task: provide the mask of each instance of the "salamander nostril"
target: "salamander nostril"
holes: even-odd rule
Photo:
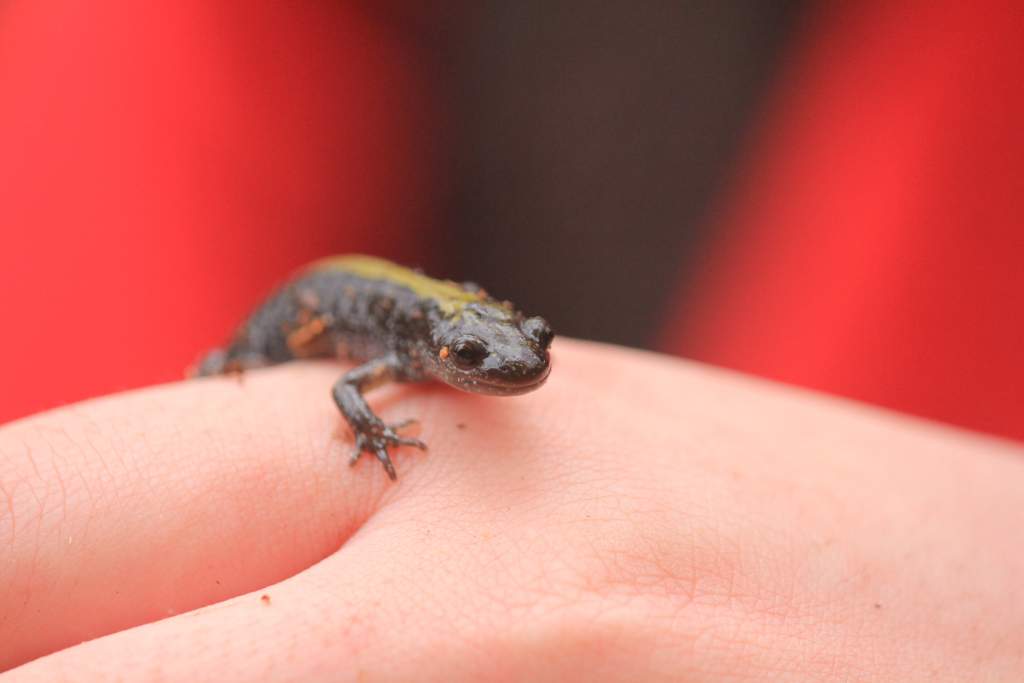
[[[535,341],[541,348],[546,350],[550,345],[553,338],[554,334],[550,326],[543,318],[534,316],[525,320],[522,325],[522,330],[525,335]]]

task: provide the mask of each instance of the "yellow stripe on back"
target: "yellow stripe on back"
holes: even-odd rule
[[[386,260],[364,255],[347,255],[323,259],[310,265],[309,271],[343,271],[370,280],[384,281],[408,288],[418,296],[435,301],[444,313],[449,314],[459,313],[466,304],[484,300],[485,296],[484,292],[469,292],[450,280],[439,280]]]

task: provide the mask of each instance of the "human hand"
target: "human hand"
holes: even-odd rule
[[[474,396],[449,390],[400,387],[370,397],[386,420],[418,416],[431,451],[398,450],[399,482],[393,485],[372,458],[346,468],[352,440],[328,395],[340,369],[334,364],[296,364],[226,379],[194,381],[115,396],[51,412],[0,428],[0,669],[61,650],[1,676],[0,682],[120,679],[138,681],[373,680],[788,680],[1021,680],[1024,676],[1024,450],[1005,443],[651,354],[559,339],[548,386],[514,400]]]

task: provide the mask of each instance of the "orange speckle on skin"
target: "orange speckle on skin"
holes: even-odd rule
[[[447,346],[443,346],[440,350],[439,353],[439,357],[443,360],[447,358],[449,354],[449,349]]]
[[[308,345],[321,334],[325,331],[326,325],[322,318],[313,318],[289,334],[286,339],[287,346],[298,356],[301,352],[302,348]]]

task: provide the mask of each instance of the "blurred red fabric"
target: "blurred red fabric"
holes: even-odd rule
[[[110,391],[178,378],[200,350],[220,342],[266,286],[300,264],[328,252],[365,251],[421,263],[431,252],[428,227],[438,193],[432,167],[437,119],[427,65],[373,2],[308,4],[168,2],[43,3],[15,0],[0,5],[0,320],[1,421]],[[733,191],[726,195],[714,220],[719,235],[666,332],[661,348],[722,365],[1008,436],[1024,439],[1024,337],[1022,268],[1024,199],[1024,21],[1017,3],[822,2],[798,45]]]
[[[694,300],[670,323],[662,348],[716,364],[1024,440],[1024,82],[1024,6],[1014,2],[941,2],[870,2],[824,3],[796,49],[743,172],[715,218],[718,237],[697,275]]]
[[[0,5],[0,363],[0,422],[45,408],[120,389],[180,378],[202,349],[221,343],[262,292],[298,265],[331,252],[366,251],[411,261],[429,252],[428,237],[416,228],[425,225],[435,195],[427,169],[434,117],[423,60],[382,16],[359,9],[368,3],[211,3],[198,0],[82,3],[16,0]]]

